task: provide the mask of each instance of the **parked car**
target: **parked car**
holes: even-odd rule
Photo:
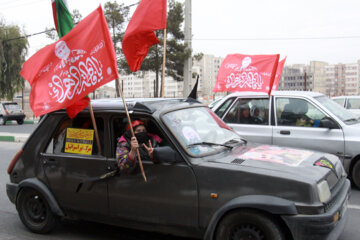
[[[270,97],[266,94],[262,93],[248,92],[241,92],[230,94],[211,109],[240,135],[253,142],[303,148],[331,153],[339,156],[347,172],[352,179],[356,186],[360,188],[360,122],[357,116],[341,107],[326,96],[322,94],[314,92],[298,91],[273,91]],[[247,121],[241,114],[246,113],[240,108],[249,108],[251,121]],[[256,116],[255,109],[258,114]]]
[[[0,102],[0,125],[5,125],[7,121],[14,120],[16,120],[19,125],[20,123],[20,125],[24,123],[25,116],[24,112],[16,102]]]
[[[255,239],[281,240],[288,239],[335,239],[341,234],[346,221],[350,184],[339,158],[333,155],[314,151],[284,148],[265,145],[249,144],[233,131],[206,106],[194,100],[170,99],[132,99],[127,102],[132,119],[143,120],[146,124],[147,130],[163,139],[159,147],[154,149],[154,157],[159,163],[155,164],[151,161],[143,161],[147,182],[143,180],[140,171],[129,174],[119,174],[105,178],[104,173],[113,172],[117,165],[115,155],[117,140],[124,132],[128,123],[122,102],[117,99],[92,101],[102,151],[97,150],[88,109],[83,110],[74,120],[69,119],[64,110],[47,114],[9,165],[10,183],[6,184],[8,198],[15,204],[21,220],[26,227],[35,233],[45,233],[53,228],[58,218],[80,219],[176,235],[209,239]]]
[[[345,108],[354,113],[358,116],[360,116],[360,96],[340,96],[336,97],[333,97],[332,100],[333,100],[340,105]]]

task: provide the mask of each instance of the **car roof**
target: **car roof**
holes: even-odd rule
[[[312,97],[323,96],[323,94],[322,93],[307,91],[272,91],[271,94],[273,96],[289,96],[287,95],[296,96],[308,96]],[[230,97],[255,97],[253,96],[262,97],[267,97],[268,95],[267,93],[259,92],[236,92],[229,95],[227,96]]]
[[[150,113],[159,112],[163,112],[172,109],[180,108],[194,105],[205,106],[200,102],[194,99],[189,98],[187,99],[162,98],[161,98],[130,98],[126,100],[126,104],[129,111],[142,112]],[[94,111],[109,110],[125,110],[123,102],[121,98],[106,98],[108,99],[91,100],[92,106]]]

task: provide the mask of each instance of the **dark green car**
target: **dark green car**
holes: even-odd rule
[[[147,182],[143,180],[140,170],[130,174],[103,175],[117,169],[115,154],[117,141],[124,132],[128,123],[122,102],[117,100],[98,100],[92,102],[99,134],[99,143],[96,139],[87,108],[71,121],[63,110],[46,115],[32,135],[11,162],[8,171],[11,181],[6,185],[9,200],[15,204],[22,222],[33,232],[42,233],[50,231],[59,219],[80,219],[182,236],[210,239],[336,239],[342,233],[347,217],[347,206],[350,190],[350,184],[339,159],[334,155],[305,150],[263,145],[251,145],[234,132],[207,107],[197,101],[188,99],[134,99],[127,101],[131,118],[144,121],[148,131],[161,137],[163,141],[154,151],[154,157],[159,163],[155,164],[151,161],[143,161]]]

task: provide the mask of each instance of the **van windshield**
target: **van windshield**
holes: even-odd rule
[[[335,115],[346,124],[349,125],[355,124],[359,122],[360,122],[360,120],[358,116],[357,116],[353,113],[347,110],[332,100],[325,96],[319,96],[321,97],[316,97],[316,99],[332,113]]]

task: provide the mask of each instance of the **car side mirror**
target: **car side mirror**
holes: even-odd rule
[[[174,163],[181,162],[181,158],[179,153],[172,148],[168,146],[161,146],[163,147],[158,147],[154,148],[153,155],[153,156],[155,160],[160,162],[161,163]]]
[[[320,126],[325,127],[323,128],[335,129],[339,128],[337,124],[330,118],[325,118],[320,121]]]

